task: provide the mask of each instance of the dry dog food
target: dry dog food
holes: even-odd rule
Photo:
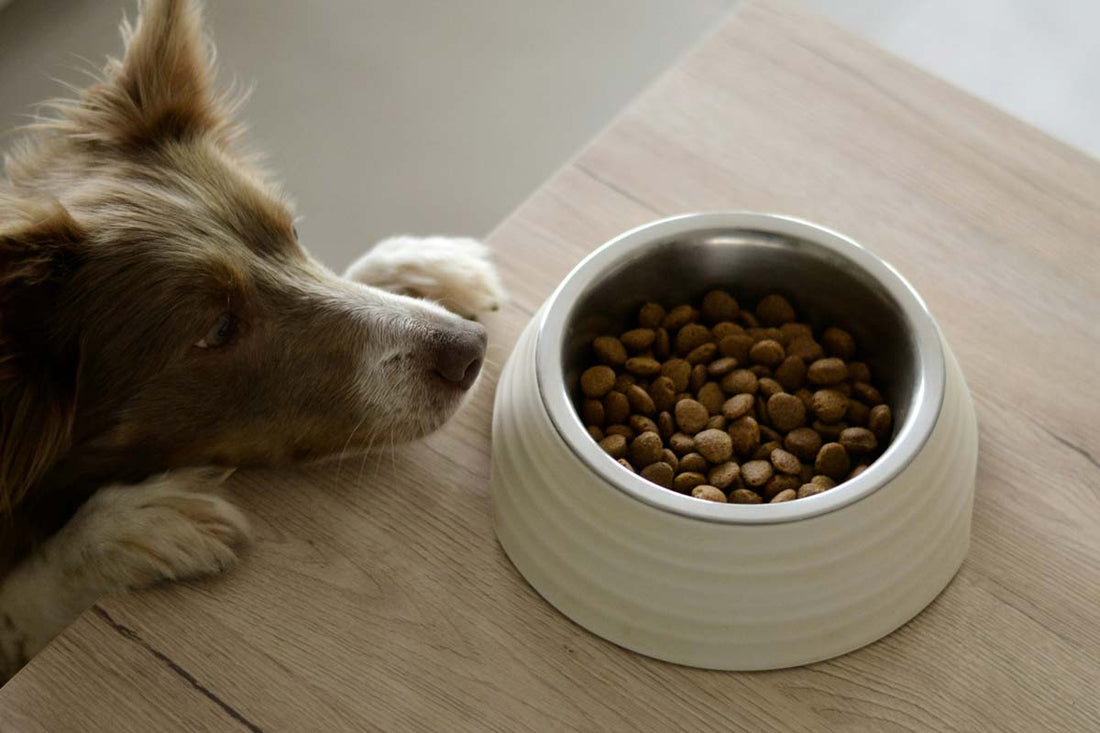
[[[638,313],[637,326],[618,335],[601,335],[592,341],[593,364],[581,373],[578,411],[595,441],[624,467],[665,488],[708,501],[755,504],[791,501],[825,492],[862,472],[885,448],[892,434],[892,415],[865,362],[859,361],[856,340],[846,331],[833,325],[816,334],[784,296],[775,293],[761,299],[754,310],[744,310],[727,291],[715,290],[705,295],[698,308],[687,303],[668,310],[656,303],[646,303]]]

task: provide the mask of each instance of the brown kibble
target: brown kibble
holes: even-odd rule
[[[798,498],[797,493],[794,489],[790,489],[788,488],[775,495],[770,501],[770,503],[780,503],[793,500]]]
[[[723,290],[712,290],[705,295],[702,302],[701,311],[703,319],[711,323],[715,323],[723,321],[730,321],[738,315],[740,308],[736,299],[730,294]]]
[[[609,435],[599,442],[601,448],[612,457],[617,459],[625,457],[627,450],[627,439],[621,435]]]
[[[750,394],[755,395],[759,389],[757,376],[745,369],[737,369],[724,377],[721,383],[723,390],[727,393],[732,395],[741,394]]]
[[[680,471],[689,472],[705,473],[708,468],[708,463],[704,457],[698,452],[691,452],[681,456],[679,465]]]
[[[743,504],[758,504],[762,503],[761,497],[755,492],[748,489],[737,489],[730,493],[729,501],[732,503]]]
[[[660,326],[666,315],[665,309],[659,304],[650,302],[642,306],[639,312],[638,319],[639,326],[649,329],[654,329]]]
[[[651,432],[655,434],[659,434],[659,430],[657,424],[650,418],[640,414],[634,414],[629,417],[628,425],[639,435],[645,432]]]
[[[625,394],[621,392],[614,391],[609,393],[603,398],[603,403],[605,414],[605,424],[619,424],[627,421],[630,411],[630,406],[629,401]]]
[[[770,456],[774,450],[781,448],[781,445],[779,441],[766,441],[761,444],[754,452],[751,458],[754,460],[759,460],[770,461]]]
[[[848,364],[849,376],[854,382],[871,382],[871,374],[870,369],[866,363],[860,362],[851,362]]]
[[[670,411],[675,403],[675,396],[677,392],[673,380],[665,376],[659,376],[652,381],[649,387],[649,394],[657,411]]]
[[[720,353],[724,356],[731,357],[737,359],[739,363],[747,363],[749,358],[749,352],[754,343],[754,339],[750,336],[744,333],[733,334],[721,337],[718,344]]]
[[[763,377],[758,379],[758,393],[766,399],[772,396],[784,392],[783,387],[775,380],[769,377]]]
[[[715,358],[718,348],[716,344],[712,343],[706,343],[697,347],[691,351],[685,356],[685,360],[690,364],[703,366]]]
[[[753,417],[746,415],[732,422],[727,431],[731,439],[734,450],[740,455],[747,455],[753,451],[759,443],[760,437],[759,425]]]
[[[812,465],[806,464],[804,463],[800,472],[799,478],[802,483],[806,483],[810,482],[814,475],[814,470]]]
[[[801,470],[801,463],[798,457],[791,453],[778,447],[772,451],[770,455],[770,459],[773,466],[779,471],[786,474],[795,475],[799,474]]]
[[[850,480],[855,478],[865,471],[867,470],[868,466],[864,464],[860,464],[853,469],[849,474],[846,480]]]
[[[627,353],[623,344],[619,339],[612,336],[601,336],[594,339],[593,344],[593,348],[597,357],[602,363],[610,365],[617,366],[624,364],[627,357]]]
[[[689,435],[678,432],[669,437],[669,447],[676,453],[681,456],[693,452],[695,447],[693,438]]]
[[[795,392],[795,396],[799,398],[803,403],[808,412],[812,411],[812,406],[813,392],[802,387]]]
[[[628,359],[625,363],[626,370],[639,377],[647,378],[656,376],[660,373],[661,365],[656,359],[649,357],[633,357]]]
[[[694,435],[695,450],[711,463],[721,463],[729,460],[732,456],[732,442],[730,437],[725,431],[714,429],[707,429]]]
[[[691,490],[691,494],[694,498],[722,503],[726,503],[727,499],[724,493],[716,487],[704,484],[695,487]]]
[[[771,424],[777,430],[783,433],[794,430],[805,424],[806,414],[805,406],[799,398],[793,395],[785,393],[777,393],[768,398],[767,409]]]
[[[822,445],[822,440],[820,435],[812,429],[807,427],[800,427],[789,432],[784,439],[785,449],[804,461],[814,461]]]
[[[839,443],[831,442],[822,446],[815,460],[815,468],[819,473],[838,480],[846,475],[850,469],[850,460],[846,449]]]
[[[870,408],[866,405],[858,400],[850,398],[845,416],[845,420],[850,424],[861,426],[866,426],[869,416]]]
[[[889,406],[884,404],[871,407],[868,417],[867,426],[879,441],[884,441],[890,436],[892,424],[892,414]]]
[[[754,365],[748,368],[750,372],[759,379],[760,378],[770,377],[772,375],[772,371],[769,367],[762,365]]]
[[[675,431],[675,422],[670,412],[666,410],[660,412],[657,417],[658,432],[664,440],[668,440]]]
[[[707,381],[707,373],[705,365],[701,364],[697,364],[692,367],[689,382],[689,387],[691,391],[698,392]]]
[[[662,451],[662,455],[661,460],[671,466],[675,474],[678,469],[679,465],[679,460],[674,452],[668,448],[664,448]]]
[[[619,464],[631,472],[636,473],[634,468],[625,458],[621,458],[617,460]]]
[[[747,462],[741,466],[741,476],[746,485],[753,487],[762,487],[771,479],[774,474],[773,468],[770,462],[763,460],[753,460]]]
[[[627,425],[623,424],[616,424],[610,425],[605,429],[605,436],[619,435],[628,440],[632,440],[635,436],[635,431]]]
[[[696,400],[700,403],[707,409],[710,415],[715,415],[720,414],[726,398],[723,390],[717,382],[706,382],[698,391]]]
[[[786,352],[788,356],[797,356],[807,363],[811,363],[824,357],[824,348],[810,336],[798,336],[791,340],[786,347]]]
[[[670,331],[674,331],[689,323],[696,321],[699,314],[692,306],[684,304],[676,307],[667,313],[661,324],[662,327]]]
[[[650,349],[655,339],[656,333],[655,329],[645,328],[638,328],[623,333],[620,337],[620,341],[623,346],[631,351],[640,352]]]
[[[605,435],[600,427],[593,425],[586,427],[589,434],[597,443],[603,440]]]
[[[824,422],[835,422],[843,418],[847,410],[847,398],[837,390],[829,389],[822,389],[814,393],[812,401],[812,409],[817,418]]]
[[[805,483],[798,489],[797,498],[802,499],[827,491],[827,488],[821,486],[813,483]]]
[[[821,386],[840,383],[848,377],[847,365],[840,359],[832,357],[815,360],[809,366],[807,372],[807,378],[810,383]]]
[[[627,373],[622,373],[617,375],[613,389],[617,391],[623,392],[627,387],[637,383],[638,379],[634,375]]]
[[[673,483],[674,489],[681,493],[688,493],[695,487],[706,483],[706,478],[702,473],[692,472],[682,472],[675,476]]]
[[[869,453],[874,451],[877,447],[877,441],[874,434],[868,429],[860,427],[849,427],[840,433],[838,441],[849,453]]]
[[[633,411],[645,415],[653,415],[657,412],[654,401],[646,391],[636,384],[626,389],[625,394]]]
[[[743,327],[730,321],[723,321],[714,325],[711,330],[716,340],[720,340],[727,336],[735,334],[741,334],[745,333]]]
[[[789,322],[778,326],[783,339],[783,343],[787,344],[796,338],[803,337],[812,338],[813,334],[811,326],[805,323]]]
[[[674,408],[674,415],[680,430],[692,436],[704,428],[709,417],[708,409],[696,400],[685,399],[677,402]]]
[[[727,425],[727,419],[722,415],[713,415],[708,421],[706,427],[708,429],[717,429],[724,430]]]
[[[768,326],[777,326],[796,320],[795,310],[789,301],[781,295],[771,294],[761,299],[756,308],[756,313],[762,323]]]
[[[588,425],[603,427],[605,419],[605,413],[603,403],[596,399],[585,399],[582,405],[581,413],[583,421]]]
[[[835,327],[827,327],[822,336],[822,344],[826,350],[830,355],[846,361],[851,359],[854,355],[856,349],[854,340],[850,333],[842,329]]]
[[[693,366],[683,359],[675,358],[667,361],[662,365],[661,374],[671,379],[677,392],[683,391],[687,389],[689,385],[689,381]]]
[[[782,435],[766,425],[759,425],[760,430],[761,440],[764,442],[774,442],[778,444],[782,444]]]
[[[668,331],[663,328],[657,329],[652,349],[654,356],[660,360],[667,359],[671,353],[670,339]]]
[[[776,380],[784,389],[793,393],[804,385],[807,369],[805,363],[800,357],[794,356],[788,356],[775,370],[774,375]]]
[[[754,342],[758,343],[765,340],[774,340],[782,345],[783,341],[782,333],[780,329],[772,327],[767,328],[757,328],[749,329],[748,334],[753,337]]]
[[[738,314],[735,320],[747,329],[760,327],[760,323],[756,316],[748,310],[742,309]]]
[[[732,357],[721,357],[707,365],[707,372],[710,377],[720,377],[730,372],[739,365],[736,358]]]
[[[770,339],[766,339],[756,343],[750,348],[749,357],[755,363],[770,367],[776,367],[786,358],[786,354],[782,345],[777,341]]]
[[[604,365],[589,367],[582,374],[580,380],[581,389],[586,396],[596,398],[601,397],[609,392],[615,384],[615,371],[609,367]]]
[[[861,400],[871,406],[876,406],[883,404],[884,400],[878,389],[868,383],[862,382],[857,382],[852,385],[852,392]]]
[[[676,351],[682,354],[687,354],[697,347],[713,340],[710,330],[706,326],[696,323],[691,323],[682,327],[677,334],[675,340]]]
[[[728,420],[733,421],[749,413],[754,408],[754,399],[752,394],[737,394],[724,402],[722,408],[722,413]]]
[[[825,475],[817,474],[811,478],[810,482],[820,486],[827,490],[833,488],[838,484],[833,479]]]
[[[849,427],[847,423],[843,422],[827,423],[816,419],[811,426],[814,430],[820,434],[824,441],[836,441],[843,430]]]
[[[737,463],[729,460],[711,468],[707,475],[707,480],[713,485],[721,489],[726,489],[739,478],[740,468]]]
[[[668,489],[673,489],[674,474],[673,469],[666,463],[659,461],[647,466],[640,471],[640,475],[652,482]]]
[[[643,467],[660,460],[662,456],[663,444],[660,438],[656,433],[644,432],[632,440],[629,446],[629,456],[633,465]]]

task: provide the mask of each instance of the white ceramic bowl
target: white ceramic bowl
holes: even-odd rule
[[[522,335],[501,376],[495,402],[491,491],[495,528],[503,549],[529,583],[562,613],[599,636],[649,656],[692,666],[744,670],[790,667],[844,654],[886,635],[920,612],[949,583],[967,552],[977,453],[977,429],[972,403],[956,361],[920,297],[896,271],[856,243],[832,231],[793,218],[751,213],[709,213],[680,216],[655,222],[616,237],[580,263],[551,296]],[[594,335],[618,332],[643,302],[689,303],[713,286],[723,286],[750,301],[770,291],[785,292],[816,326],[838,324],[855,333],[895,415],[895,429],[889,448],[862,475],[820,495],[781,504],[741,505],[706,502],[659,487],[617,465],[588,435],[573,406],[576,383]]]

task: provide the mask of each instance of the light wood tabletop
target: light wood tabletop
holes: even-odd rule
[[[394,452],[295,472],[244,471],[231,480],[234,494],[256,522],[257,540],[239,567],[220,579],[102,600],[0,691],[0,731],[334,730],[549,731],[555,730],[902,731],[1100,731],[1100,210],[1100,164],[790,5],[767,1],[745,4],[497,228],[490,238],[514,300],[489,320],[492,364],[477,395],[442,432]],[[625,229],[668,214],[715,209],[767,210],[806,218],[850,235],[899,268],[924,296],[952,344],[972,387],[982,429],[971,551],[958,576],[924,613],[884,640],[835,660],[791,670],[745,674],[693,670],[643,658],[595,638],[554,611],[514,571],[493,537],[487,488],[493,382],[521,328],[560,279],[589,251]]]

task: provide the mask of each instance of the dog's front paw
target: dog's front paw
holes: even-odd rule
[[[400,294],[430,299],[462,317],[473,318],[482,313],[498,309],[506,297],[495,268],[489,260],[489,249],[477,240],[466,238],[400,236],[384,240],[348,268],[345,277],[369,285]]]
[[[196,490],[213,486],[212,474],[196,471],[172,472],[137,486],[120,486],[101,489],[81,509],[66,530],[71,533],[67,543],[72,561],[100,577],[106,587],[137,588],[168,580],[179,580],[219,573],[236,562],[236,550],[247,542],[250,532],[248,521],[238,509],[218,495]]]

